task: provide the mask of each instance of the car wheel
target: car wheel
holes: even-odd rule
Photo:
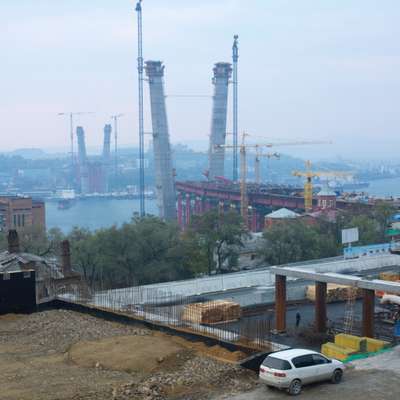
[[[331,380],[332,383],[337,384],[341,382],[343,374],[343,371],[340,369],[336,369],[333,374]]]
[[[300,394],[302,389],[302,385],[300,380],[296,379],[292,381],[288,389],[288,393],[291,395],[295,396]]]

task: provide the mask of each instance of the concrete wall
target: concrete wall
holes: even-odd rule
[[[25,313],[34,311],[36,307],[36,297],[35,292],[36,288],[35,283],[35,271],[30,270],[28,271],[20,272],[0,273],[0,314],[24,312]]]

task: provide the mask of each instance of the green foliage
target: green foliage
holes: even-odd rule
[[[243,246],[242,240],[247,234],[247,230],[244,226],[240,215],[233,211],[222,214],[215,210],[212,210],[200,216],[194,216],[190,225],[188,235],[191,240],[199,246],[198,250],[202,257],[205,261],[207,266],[207,270],[209,274],[215,270],[217,273],[222,271],[225,260],[235,260],[235,252],[234,248]]]
[[[61,242],[64,238],[64,236],[59,228],[52,228],[46,234],[42,229],[32,228],[26,228],[21,232],[19,234],[21,252],[32,253],[41,256],[57,255],[59,252],[59,247]],[[7,250],[8,246],[7,241],[7,232],[0,232],[0,251]]]
[[[263,253],[267,262],[272,265],[276,265],[338,255],[337,254],[337,244],[333,233],[323,232],[320,226],[310,226],[300,220],[294,220],[281,223],[277,223],[264,232],[264,237],[268,243]]]
[[[164,222],[158,218],[149,216],[144,218],[134,218],[132,222],[125,224],[121,227],[113,227],[93,232],[83,229],[75,228],[68,237],[71,247],[73,262],[82,272],[84,278],[90,287],[98,285],[105,288],[110,287],[119,287],[188,278],[194,276],[195,272],[191,263],[191,246],[181,240],[179,229],[176,224]]]

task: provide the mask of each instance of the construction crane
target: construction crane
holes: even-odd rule
[[[304,186],[304,203],[305,211],[308,212],[312,211],[313,188],[312,179],[316,177],[322,177],[320,176],[329,177],[345,177],[351,175],[351,173],[342,171],[313,171],[311,168],[311,161],[307,160],[305,164],[307,169],[304,171],[293,171],[294,176],[306,178]]]
[[[247,183],[247,155],[246,153],[247,149],[254,149],[269,148],[277,146],[307,145],[310,144],[323,144],[331,142],[319,141],[300,141],[278,142],[274,143],[272,142],[252,144],[245,144],[245,136],[251,136],[243,131],[242,137],[242,141],[240,145],[240,195],[241,199],[240,210],[241,216],[247,225],[248,213]],[[217,145],[216,147],[230,148],[234,148],[234,145]]]
[[[121,113],[119,114],[113,115],[110,117],[113,121],[114,129],[114,143],[115,171],[115,176],[119,175],[118,174],[118,119],[125,115]]]
[[[67,116],[69,117],[70,129],[70,144],[71,162],[72,167],[74,164],[74,116],[78,115],[89,114],[93,114],[93,112],[63,112],[56,115],[61,116]]]
[[[144,128],[143,105],[143,73],[144,69],[143,52],[142,27],[142,11],[141,0],[139,0],[136,5],[135,11],[137,12],[137,21],[138,43],[138,55],[137,59],[138,81],[138,106],[139,138],[139,186],[140,208],[140,216],[145,217],[145,188],[144,165]]]
[[[262,183],[261,182],[261,169],[260,167],[261,157],[266,157],[269,159],[273,158],[280,159],[280,154],[276,152],[272,153],[262,153],[259,148],[256,148],[255,159],[254,163],[255,173],[255,182],[258,184]]]
[[[237,181],[238,177],[238,156],[237,152],[238,146],[238,60],[239,56],[238,49],[238,36],[239,35],[235,34],[232,49],[233,73],[233,114],[232,112],[233,120],[233,173],[232,177],[233,181]]]

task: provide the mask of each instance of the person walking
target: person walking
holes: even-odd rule
[[[296,328],[298,328],[300,324],[301,318],[301,316],[299,312],[297,312],[296,315]]]

